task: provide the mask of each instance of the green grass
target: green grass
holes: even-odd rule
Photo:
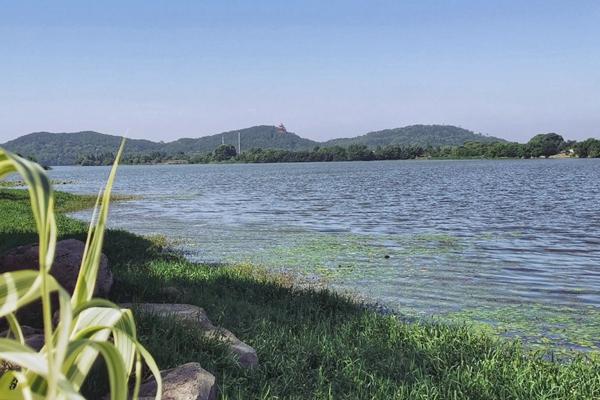
[[[224,399],[565,399],[600,399],[600,360],[596,354],[581,355],[567,363],[556,363],[545,360],[541,355],[529,353],[516,342],[502,340],[467,326],[426,323],[407,323],[394,316],[383,316],[362,307],[346,297],[324,290],[297,289],[286,276],[274,276],[260,269],[245,265],[222,267],[194,264],[178,256],[162,252],[160,241],[144,238],[122,231],[108,231],[105,249],[115,276],[112,299],[118,301],[173,302],[194,304],[205,308],[214,323],[226,327],[258,351],[261,367],[250,371],[238,367],[223,345],[203,338],[201,334],[171,320],[148,316],[137,318],[141,341],[149,348],[162,369],[195,360],[215,375]],[[35,235],[25,193],[15,190],[0,190],[0,252],[16,245],[34,241]],[[86,225],[59,214],[58,221],[61,237],[83,238]],[[57,208],[62,212],[89,206],[93,202],[90,198],[57,193]],[[105,393],[105,382],[97,377],[88,384],[87,393],[91,399]],[[176,286],[182,294],[170,298],[161,292],[161,287]]]

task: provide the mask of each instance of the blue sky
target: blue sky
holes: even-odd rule
[[[289,130],[313,139],[358,135],[369,131],[418,123],[451,124],[521,142],[538,133],[554,131],[570,138],[600,137],[600,1],[249,1],[197,1],[7,2],[0,0],[0,142],[34,131],[68,131],[91,130],[117,134],[129,129],[131,137],[165,140],[199,136],[259,124],[285,123]]]

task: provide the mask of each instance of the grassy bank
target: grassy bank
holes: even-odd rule
[[[392,316],[383,316],[364,309],[348,299],[327,291],[294,288],[285,277],[271,275],[250,266],[218,267],[195,264],[177,256],[163,252],[160,242],[121,231],[108,231],[105,249],[115,276],[115,284],[111,296],[114,301],[179,302],[198,305],[206,309],[213,322],[229,329],[259,352],[260,366],[257,370],[245,370],[238,367],[221,344],[207,340],[202,335],[171,320],[154,317],[137,318],[141,340],[152,352],[161,368],[169,368],[186,362],[197,361],[217,377],[222,398],[231,399],[467,399],[600,399],[600,362],[596,356],[581,357],[567,364],[552,363],[525,352],[518,343],[503,341],[463,326],[405,323]],[[34,242],[36,237],[25,191],[0,189],[0,252],[20,244]],[[61,237],[85,238],[86,225],[67,217],[63,213],[90,206],[94,202],[90,197],[57,193],[58,223]],[[106,391],[102,378],[95,378],[86,388],[90,398],[98,398]],[[175,286],[179,293],[163,294],[161,288]]]

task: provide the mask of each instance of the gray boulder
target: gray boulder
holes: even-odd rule
[[[26,344],[35,350],[39,352],[45,344],[45,337],[43,333],[38,333],[40,334],[34,334],[29,336],[25,336],[25,340]]]
[[[188,363],[169,370],[161,371],[162,382],[163,386],[162,395],[162,400],[216,400],[217,388],[215,377],[204,369],[197,363]],[[152,378],[144,383],[140,386],[139,399],[154,399],[156,394],[157,388],[156,381]]]
[[[208,317],[204,309],[193,305],[183,304],[171,304],[145,303],[137,304],[127,303],[120,306],[151,314],[162,316],[170,316],[193,324],[203,331],[206,336],[227,344],[231,352],[235,354],[240,365],[245,368],[253,368],[257,366],[259,361],[256,350],[250,346],[238,339],[233,333],[226,329],[214,326]]]
[[[50,271],[51,275],[68,291],[72,293],[75,287],[77,280],[85,247],[85,243],[74,239],[68,239],[57,242],[54,262]],[[28,269],[39,269],[39,248],[37,244],[31,244],[18,247],[9,251],[0,257],[0,273]],[[109,293],[113,283],[113,276],[111,271],[108,266],[108,258],[102,253],[95,289],[94,294],[97,296],[105,296]]]

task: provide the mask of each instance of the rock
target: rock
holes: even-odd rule
[[[45,338],[44,334],[32,334],[34,335],[27,336],[25,337],[25,341],[27,345],[28,345],[32,348],[37,351],[41,350],[45,343]]]
[[[72,293],[75,287],[82,260],[85,244],[79,240],[71,239],[58,241],[56,247],[55,259],[51,269],[51,273],[61,285],[68,291]],[[35,269],[39,268],[39,250],[37,245],[32,244],[18,247],[0,256],[0,273],[28,269]],[[108,261],[106,256],[102,254],[94,293],[95,295],[104,296],[109,293],[113,283],[113,278],[112,273],[108,266]]]
[[[161,372],[163,388],[162,395],[162,400],[216,400],[217,387],[215,377],[204,369],[197,363],[188,363],[178,367]],[[156,382],[153,378],[143,383],[140,388],[139,399],[153,399],[156,394]]]
[[[45,342],[45,337],[42,329],[33,328],[25,325],[20,327],[23,334],[26,344],[33,348],[34,350],[38,351],[44,346]],[[9,334],[8,329],[0,333],[0,337],[7,338]],[[14,338],[11,333],[11,338]]]
[[[166,304],[150,303],[134,304],[129,303],[120,305],[125,308],[132,308],[147,313],[162,316],[172,316],[183,321],[195,324],[204,332],[207,337],[226,343],[230,349],[237,357],[240,366],[247,368],[253,368],[258,366],[258,357],[255,349],[240,340],[231,332],[226,329],[214,326],[208,317],[204,309],[193,305],[183,304]]]
[[[34,328],[26,325],[22,325],[21,328],[22,334],[26,337],[31,335],[43,333],[43,330],[41,329]],[[0,333],[0,337],[7,337],[9,333],[8,329],[1,332]]]
[[[235,354],[240,365],[244,368],[253,368],[257,367],[259,362],[256,350],[240,340],[232,333],[226,329],[213,326],[213,330],[206,330],[206,336],[210,337],[210,338],[224,342],[228,344],[231,352]]]

